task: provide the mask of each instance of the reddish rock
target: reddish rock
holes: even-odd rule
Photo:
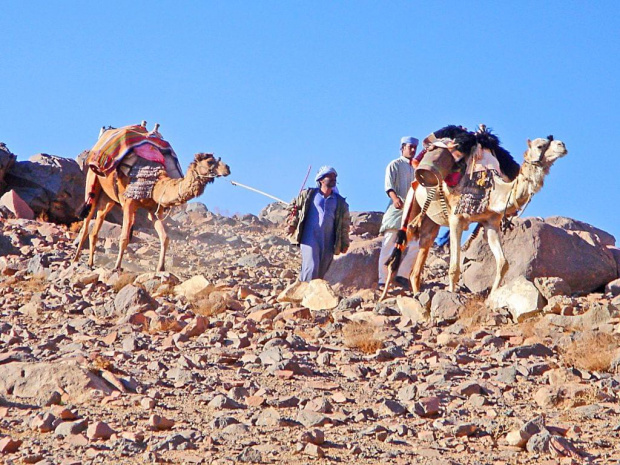
[[[155,414],[153,414],[149,419],[149,424],[153,429],[158,430],[169,430],[174,426],[175,422],[174,420],[168,419]]]
[[[110,438],[115,432],[107,423],[98,421],[93,423],[88,427],[86,435],[90,440],[97,439],[102,439],[106,440]]]
[[[0,453],[13,453],[17,451],[22,443],[22,440],[17,439],[16,441],[9,437],[6,437],[0,440]]]

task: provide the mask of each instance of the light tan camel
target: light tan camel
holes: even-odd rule
[[[171,179],[162,168],[159,180],[155,184],[150,198],[137,200],[123,197],[129,183],[129,178],[117,170],[105,176],[98,176],[89,168],[86,181],[87,191],[85,195],[94,194],[92,205],[80,231],[78,245],[73,261],[77,263],[86,238],[90,220],[97,214],[90,236],[90,242],[88,266],[92,268],[94,263],[94,255],[97,237],[106,216],[115,204],[121,204],[123,213],[123,221],[115,270],[120,270],[123,255],[129,243],[137,209],[141,208],[146,209],[160,240],[160,255],[156,271],[164,271],[165,257],[169,241],[163,222],[164,210],[170,207],[180,205],[202,194],[207,184],[212,183],[216,177],[230,175],[230,167],[211,154],[197,153],[193,162],[189,166],[185,178]],[[88,186],[93,186],[92,191]]]
[[[542,188],[545,176],[549,173],[550,168],[555,161],[568,153],[562,141],[538,138],[532,141],[528,140],[528,147],[524,155],[524,160],[516,180],[507,183],[497,177],[489,196],[488,208],[482,213],[472,215],[454,213],[459,201],[464,179],[453,189],[442,183],[446,208],[444,209],[437,195],[429,204],[427,211],[418,228],[412,228],[411,224],[420,213],[429,193],[428,189],[421,186],[409,190],[405,204],[402,224],[407,227],[407,240],[419,237],[419,251],[410,277],[412,292],[419,292],[420,288],[422,271],[430,250],[441,226],[450,226],[450,247],[449,290],[454,293],[460,276],[460,257],[462,233],[472,223],[478,223],[484,227],[484,234],[496,261],[496,274],[491,290],[495,291],[499,286],[508,269],[508,263],[504,255],[500,238],[500,225],[503,218],[515,214],[529,203],[532,196]],[[381,299],[387,294],[388,287],[386,283]]]

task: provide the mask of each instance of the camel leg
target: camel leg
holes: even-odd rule
[[[89,251],[89,255],[88,266],[93,269],[94,263],[94,256],[97,242],[98,238],[98,234],[102,226],[106,216],[113,207],[115,203],[109,200],[102,205],[98,204],[96,210],[97,210],[97,214],[91,233],[90,231]]]
[[[121,264],[124,253],[129,243],[131,231],[135,220],[135,216],[138,205],[138,203],[132,199],[127,199],[123,206],[123,221],[121,234],[119,242],[119,251],[117,260],[115,264],[114,270],[119,271],[121,270]]]
[[[89,224],[96,211],[96,207],[92,207],[88,214],[86,218],[83,220],[83,224],[79,234],[79,239],[76,251],[74,257],[72,261],[74,263],[78,262],[82,250],[87,236],[88,236],[88,232]]]
[[[78,245],[74,257],[72,261],[75,263],[79,260],[86,238],[88,235],[89,224],[98,209],[97,208],[101,192],[101,187],[94,172],[92,170],[88,170],[86,180],[86,192],[85,194],[86,202],[91,201],[91,207],[85,219],[84,219],[82,227],[80,231]]]
[[[163,219],[163,212],[161,211],[156,214],[151,212],[148,213],[149,218],[152,222],[160,240],[160,253],[157,271],[165,271],[165,261],[166,251],[169,244],[169,238],[165,229]]]
[[[459,218],[451,215],[449,222],[450,224],[450,256],[449,279],[449,292],[455,292],[460,275],[460,257],[461,241],[463,229],[463,225]]]
[[[420,229],[420,234],[419,249],[414,266],[411,272],[410,279],[412,291],[414,293],[420,292],[421,284],[421,277],[424,266],[431,248],[436,238],[440,228],[440,226],[433,222],[430,218],[426,217],[423,222]]]
[[[501,243],[498,227],[494,226],[485,227],[488,243],[496,261],[496,275],[491,289],[491,293],[497,290],[509,267],[509,265],[505,257]]]

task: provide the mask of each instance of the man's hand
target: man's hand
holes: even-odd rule
[[[403,208],[404,204],[404,202],[398,197],[394,198],[396,199],[392,199],[393,204],[395,208],[399,210]]]

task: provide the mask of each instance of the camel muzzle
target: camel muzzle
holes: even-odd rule
[[[415,179],[424,187],[435,187],[442,182],[451,171],[454,165],[454,159],[448,150],[446,149],[437,148],[426,153],[420,162],[415,172]]]

